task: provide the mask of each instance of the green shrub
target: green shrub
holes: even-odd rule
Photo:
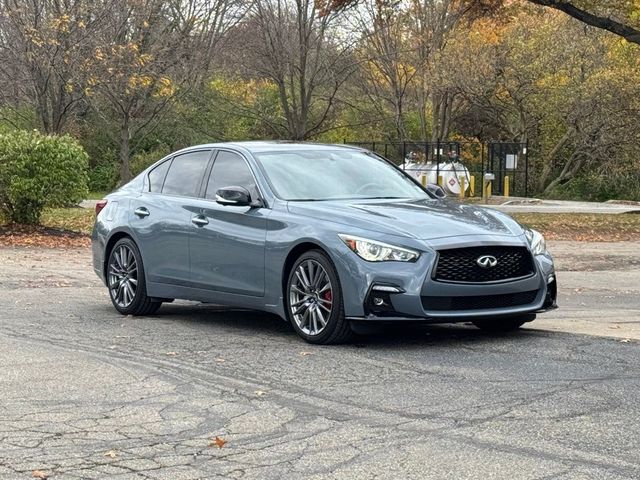
[[[89,190],[93,192],[104,192],[113,190],[116,185],[118,176],[118,167],[116,163],[103,163],[91,167],[89,171],[88,184]]]
[[[161,159],[170,153],[169,147],[158,147],[152,150],[140,152],[134,155],[131,160],[131,170],[132,176],[136,176],[152,164]]]
[[[88,156],[82,147],[68,135],[60,137],[44,135],[36,131],[16,131],[11,133],[0,135],[0,208],[7,217],[14,222],[33,224],[38,223],[44,207],[58,207],[76,203],[87,195],[87,176]]]
[[[634,169],[630,169],[625,171],[612,171],[602,174],[598,174],[594,172],[585,173],[571,180],[565,184],[557,187],[547,195],[549,198],[592,201],[623,200],[640,201],[640,172]]]

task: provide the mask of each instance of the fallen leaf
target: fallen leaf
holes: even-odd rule
[[[110,450],[104,453],[105,458],[106,457],[115,458],[117,457],[117,452],[113,450]]]
[[[177,356],[178,354],[178,353],[174,351],[169,351],[171,352],[166,352],[166,355],[169,356]]]
[[[629,343],[631,340],[628,338],[623,339],[619,340],[620,343]]]
[[[254,392],[255,395],[259,397],[266,395],[266,392],[264,391],[258,390]]]
[[[298,355],[302,356],[306,356],[313,355],[313,352],[303,351],[298,353],[300,354]]]
[[[224,363],[226,360],[223,358],[217,357],[219,358],[215,358],[215,361],[219,363]]]
[[[609,328],[612,329],[620,329],[620,325],[610,325]]]
[[[216,446],[221,449],[227,442],[218,436],[214,436],[216,437],[214,439],[210,441],[209,446],[210,447]]]
[[[45,479],[49,478],[49,474],[47,472],[39,470],[34,470],[32,473],[32,477],[35,478],[41,479]]]

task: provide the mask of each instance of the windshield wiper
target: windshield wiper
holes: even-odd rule
[[[362,197],[358,199],[401,199],[408,198],[410,197],[406,197],[388,196],[379,196],[375,197]]]

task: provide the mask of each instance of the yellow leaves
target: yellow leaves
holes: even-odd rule
[[[174,95],[176,91],[176,87],[170,79],[166,77],[160,77],[157,83],[156,91],[154,94],[155,97],[169,97]]]
[[[94,51],[94,56],[97,60],[102,61],[105,59],[105,55],[102,50],[101,48],[96,48]]]
[[[218,77],[210,81],[209,85],[212,90],[226,97],[230,97],[239,102],[250,105],[255,105],[258,101],[261,93],[276,88],[275,84],[265,79],[252,79],[247,81]]]
[[[502,37],[505,31],[506,27],[497,24],[496,22],[489,18],[482,18],[474,22],[473,27],[472,34],[475,38],[475,40],[490,45],[497,45],[502,41]]]
[[[74,87],[72,83],[68,82],[67,82],[65,86],[65,91],[68,93],[73,93],[74,91]]]
[[[140,54],[135,60],[136,65],[140,67],[143,67],[153,60],[153,56],[149,54]]]
[[[536,83],[537,87],[542,88],[546,88],[563,87],[568,85],[570,81],[569,77],[566,73],[562,72],[563,73],[556,73],[545,76],[539,79]]]
[[[153,83],[153,77],[146,75],[142,75],[134,74],[129,77],[128,84],[129,88],[133,90],[141,88],[146,88],[150,87]]]
[[[61,33],[69,33],[70,29],[70,16],[66,14],[58,17],[52,18],[50,23],[52,28],[57,31]]]

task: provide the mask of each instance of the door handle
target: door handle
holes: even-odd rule
[[[209,223],[207,219],[203,215],[199,215],[192,218],[192,223],[199,227],[203,227]]]
[[[148,209],[144,207],[138,207],[138,208],[134,210],[134,214],[142,218],[146,217],[150,215],[150,213]]]

